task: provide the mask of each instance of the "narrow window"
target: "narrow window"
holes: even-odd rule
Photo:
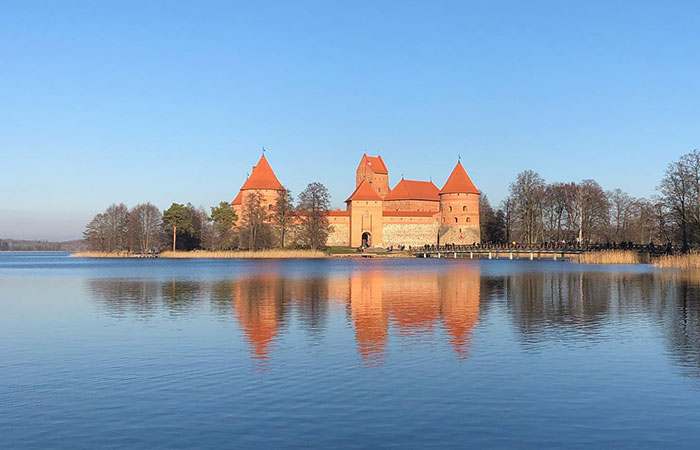
[[[467,210],[467,206],[463,206],[463,212],[466,212]]]
[[[470,222],[470,218],[468,216],[466,219],[467,224],[468,223]]]
[[[455,223],[458,223],[458,219],[459,218],[455,217]]]
[[[453,206],[449,206],[449,211],[451,212],[453,208],[451,207]]]

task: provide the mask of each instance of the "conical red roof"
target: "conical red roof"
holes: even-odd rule
[[[251,174],[242,187],[241,190],[261,189],[274,190],[283,190],[284,188],[277,178],[264,155],[260,159],[256,166],[254,166]]]
[[[439,201],[439,190],[432,182],[428,181],[406,180],[402,179],[390,192],[385,198],[384,200],[430,200]]]
[[[478,190],[470,179],[460,161],[458,162],[439,194],[462,193],[467,193],[480,194],[480,191]]]
[[[242,193],[240,190],[238,194],[232,202],[231,204],[234,205],[238,205],[242,204]]]
[[[382,199],[379,195],[365,179],[360,184],[356,189],[346,201],[346,202],[359,200],[376,201],[376,200],[381,201]]]

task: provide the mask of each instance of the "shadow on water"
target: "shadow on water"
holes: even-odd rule
[[[525,351],[538,351],[538,344],[554,341],[580,346],[618,338],[620,330],[645,322],[660,329],[671,357],[685,374],[700,377],[700,277],[675,272],[557,271],[546,272],[482,273],[481,266],[455,264],[444,270],[392,270],[384,268],[330,273],[326,276],[282,273],[268,270],[258,275],[245,275],[229,279],[202,280],[88,279],[86,288],[100,309],[112,316],[149,320],[160,314],[175,317],[205,312],[236,323],[253,359],[259,363],[268,363],[274,358],[276,344],[285,336],[290,323],[296,323],[312,343],[321,344],[327,337],[328,322],[334,314],[342,314],[352,329],[358,358],[363,366],[381,365],[387,359],[394,339],[416,345],[435,340],[449,346],[458,360],[468,359],[480,323],[493,312],[496,319],[506,317]]]

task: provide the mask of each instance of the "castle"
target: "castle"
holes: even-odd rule
[[[423,181],[402,179],[394,188],[390,189],[388,169],[381,156],[374,157],[363,154],[356,171],[354,192],[345,200],[346,209],[329,211],[328,218],[332,230],[326,245],[359,247],[420,246],[431,244],[471,244],[480,242],[479,211],[479,191],[470,179],[460,161],[455,167],[442,188],[438,189],[431,181]],[[254,192],[258,193],[270,210],[284,189],[263,154],[232,203],[235,212],[240,218],[246,197]]]

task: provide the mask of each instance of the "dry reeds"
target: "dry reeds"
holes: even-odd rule
[[[270,249],[272,250],[250,251],[209,251],[201,250],[177,252],[167,251],[160,253],[159,257],[164,258],[215,258],[219,259],[234,258],[269,258],[273,259],[294,258],[322,258],[329,257],[324,252],[316,250],[294,250]]]
[[[700,254],[687,254],[683,255],[665,255],[654,259],[654,266],[660,268],[694,269],[700,269]]]
[[[294,250],[270,249],[272,250],[252,251],[210,251],[202,250],[173,252],[171,251],[166,251],[157,255],[160,258],[175,258],[179,259],[190,258],[215,258],[219,259],[234,258],[272,258],[276,259],[297,258],[322,258],[329,257],[324,252],[316,250]],[[156,255],[144,255],[127,252],[78,252],[70,255],[70,257],[91,258],[147,258],[156,256]]]
[[[76,252],[69,255],[69,257],[84,258],[135,258],[141,256],[128,252],[100,252],[88,251],[86,252]]]
[[[639,252],[631,250],[612,250],[608,251],[601,251],[584,253],[580,255],[580,263],[585,264],[639,264],[644,263]]]

